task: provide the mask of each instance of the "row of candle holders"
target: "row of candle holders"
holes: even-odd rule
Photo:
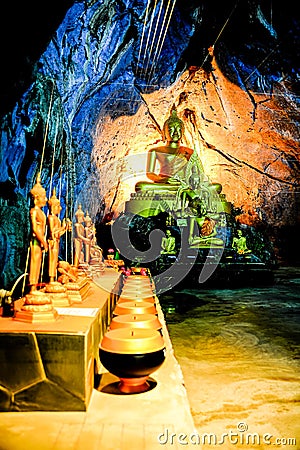
[[[117,303],[114,309],[110,325],[100,344],[99,355],[102,365],[111,373],[119,378],[118,388],[121,393],[130,394],[145,392],[150,389],[149,376],[163,364],[166,352],[161,323],[158,317],[157,304],[157,298],[155,294],[155,287],[151,278],[148,273],[141,275],[134,272],[130,275],[123,275],[123,286]]]

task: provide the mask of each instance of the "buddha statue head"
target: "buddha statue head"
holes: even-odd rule
[[[92,225],[92,221],[91,217],[90,217],[88,212],[86,212],[86,215],[84,221],[85,221],[85,225],[88,227],[90,227]]]
[[[182,120],[177,116],[177,112],[174,106],[169,117],[165,122],[163,128],[163,139],[164,141],[173,142],[179,142],[183,134],[184,130],[184,124]]]
[[[76,219],[78,223],[82,223],[84,220],[84,212],[83,212],[81,204],[80,205],[79,203],[78,208],[75,214]]]
[[[50,210],[53,214],[58,214],[61,210],[62,209],[60,204],[60,200],[57,198],[56,194],[56,190],[54,187],[52,195],[48,201],[48,203]]]
[[[38,174],[37,177],[36,183],[30,191],[30,194],[35,206],[40,206],[38,207],[45,206],[47,200],[46,196],[46,192],[44,188],[42,186],[40,180],[40,174]]]

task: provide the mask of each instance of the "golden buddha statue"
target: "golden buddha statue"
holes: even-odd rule
[[[84,220],[84,213],[81,204],[79,204],[78,208],[75,214],[76,220],[74,227],[74,266],[79,268],[79,265],[84,263],[84,243],[89,244],[90,240],[85,237],[85,228],[83,224]]]
[[[169,117],[165,122],[163,128],[163,140],[166,141],[166,145],[150,149],[147,156],[146,175],[152,182],[142,181],[137,183],[135,187],[136,192],[149,190],[162,191],[175,191],[182,187],[190,187],[189,181],[192,173],[197,173],[200,182],[209,185],[211,189],[220,194],[222,188],[220,184],[212,184],[207,181],[204,172],[202,164],[196,152],[190,148],[181,145],[180,143],[184,130],[184,123],[177,115],[177,110],[173,108]],[[158,174],[156,171],[157,162],[160,168]]]
[[[60,237],[68,230],[70,230],[70,222],[63,219],[62,223],[58,216],[62,208],[59,200],[56,195],[56,191],[54,187],[53,192],[51,197],[48,202],[50,213],[47,220],[48,228],[48,242],[49,248],[48,262],[49,279],[50,283],[54,282],[56,278],[60,243]]]
[[[91,253],[91,248],[95,233],[95,228],[92,222],[92,220],[87,211],[85,218],[84,217],[85,225],[85,233],[86,241],[84,242],[85,250],[85,261],[88,265],[90,263]]]
[[[161,247],[161,254],[174,255],[176,254],[176,242],[175,237],[171,235],[171,231],[170,230],[166,230],[166,235],[162,238]]]
[[[43,259],[43,252],[48,251],[48,244],[46,238],[46,227],[47,219],[45,214],[42,209],[46,204],[47,200],[46,193],[40,182],[40,175],[38,175],[36,183],[31,190],[30,194],[34,205],[30,210],[31,237],[30,246],[30,257],[29,278],[30,292],[25,295],[24,302],[20,309],[15,312],[14,320],[19,320],[23,322],[28,322],[32,323],[50,321],[55,321],[58,315],[52,304],[51,297],[42,289],[38,289]]]
[[[143,181],[137,183],[135,188],[136,192],[143,191],[150,189],[154,189],[158,191],[172,191],[177,190],[186,179],[186,174],[187,164],[190,158],[193,153],[192,149],[180,145],[180,141],[182,136],[184,125],[182,121],[177,115],[176,109],[173,109],[170,116],[165,122],[163,128],[163,140],[166,141],[166,145],[150,149],[147,156],[146,175],[151,182]],[[156,173],[155,169],[158,161],[160,168],[159,173]]]
[[[219,247],[224,245],[224,242],[221,238],[217,237],[217,233],[216,229],[217,221],[211,217],[205,215],[201,217],[190,217],[189,238],[189,243],[191,247],[196,248]],[[196,227],[198,227],[198,234],[196,234]]]
[[[164,123],[162,135],[167,144],[150,149],[147,156],[146,173],[148,181],[140,181],[135,186],[135,191],[125,205],[125,212],[144,217],[151,217],[156,216],[161,212],[167,212],[177,219],[183,219],[190,225],[189,237],[190,245],[202,245],[207,246],[211,244],[218,246],[223,244],[222,240],[216,237],[215,225],[217,224],[217,220],[209,220],[218,217],[220,213],[231,213],[231,204],[226,201],[225,195],[221,194],[222,185],[218,183],[211,183],[205,173],[201,161],[196,152],[190,148],[180,145],[184,130],[184,123],[178,116],[175,108],[173,107],[170,116]],[[197,239],[196,227],[201,228],[201,237]],[[208,232],[208,224],[214,228]]]
[[[248,249],[247,244],[246,238],[247,237],[243,236],[242,230],[237,230],[237,235],[233,237],[232,247],[235,252],[240,255],[248,254],[252,252],[252,250]]]
[[[38,175],[36,183],[31,190],[30,193],[34,206],[30,210],[31,237],[30,246],[30,255],[29,278],[29,283],[31,292],[36,290],[39,282],[42,260],[43,251],[48,251],[48,245],[45,234],[46,228],[46,216],[42,209],[46,205],[47,199],[45,190],[42,186],[40,180],[40,175]]]

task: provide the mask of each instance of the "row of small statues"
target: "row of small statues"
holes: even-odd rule
[[[40,176],[38,176],[36,183],[30,192],[33,203],[30,213],[31,234],[30,249],[29,278],[30,292],[34,291],[38,288],[40,278],[44,252],[48,252],[48,274],[50,283],[55,282],[57,275],[58,263],[60,248],[60,239],[62,235],[68,231],[72,231],[72,223],[68,218],[61,221],[59,217],[62,207],[54,189],[51,197],[48,201],[49,211],[47,218],[42,208],[46,206],[47,202],[46,191],[41,185]],[[85,215],[80,204],[76,213],[76,222],[74,226],[74,261],[73,265],[76,269],[82,264],[89,264],[95,262],[103,261],[102,251],[96,242],[95,228],[88,213]]]
[[[247,243],[246,237],[243,235],[242,230],[238,229],[235,236],[233,237],[232,244],[232,248],[236,254],[241,256],[244,255],[249,254],[253,251],[248,248]],[[162,239],[161,246],[161,254],[172,255],[177,255],[176,241],[175,237],[171,233],[171,232],[168,228],[165,235]]]

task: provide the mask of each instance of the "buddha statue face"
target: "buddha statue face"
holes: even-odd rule
[[[84,220],[85,222],[86,227],[91,227],[92,225],[92,221],[90,217],[91,216],[86,216]]]
[[[40,207],[41,207],[45,206],[47,201],[46,192],[44,188],[42,186],[40,182],[40,176],[37,177],[37,181],[36,183],[31,190],[30,193],[35,206]]]
[[[76,217],[77,223],[83,223],[84,221],[84,213],[79,213],[75,215],[77,216]]]
[[[62,208],[60,204],[60,200],[56,197],[56,193],[54,188],[53,193],[53,194],[49,200],[48,203],[49,206],[52,214],[57,215],[59,214]]]
[[[182,121],[178,118],[176,110],[173,110],[170,116],[166,121],[163,128],[164,140],[166,140],[169,142],[176,142],[176,143],[180,141],[183,133],[183,130],[184,126]]]

